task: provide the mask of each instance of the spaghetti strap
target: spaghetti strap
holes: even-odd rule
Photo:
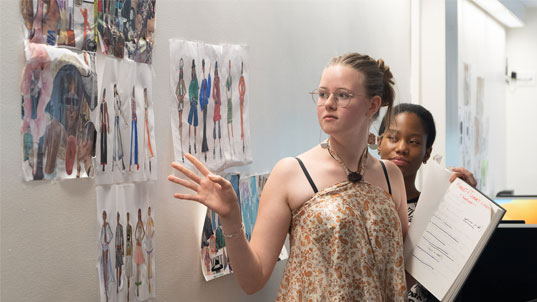
[[[302,170],[311,186],[315,194],[318,193],[318,190],[311,177],[309,173],[305,167],[302,161],[297,157],[295,157],[299,164]]]
[[[385,166],[385,165],[381,159],[380,162],[380,163],[383,169],[384,173],[387,183],[390,195],[391,193],[392,195],[391,187],[388,175],[387,170]]]

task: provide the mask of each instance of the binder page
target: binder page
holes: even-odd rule
[[[408,272],[438,298],[442,299],[455,281],[463,267],[473,252],[477,244],[490,223],[492,213],[492,209],[487,199],[468,185],[463,180],[457,179],[447,187],[443,196],[435,200],[428,200],[425,194],[429,190],[437,191],[431,197],[438,193],[438,183],[430,183],[435,177],[426,178],[423,192],[420,198],[409,234],[412,244],[405,242],[405,265]],[[436,181],[441,181],[441,185],[449,182],[449,171],[446,177],[438,177],[447,171],[439,166],[432,166],[429,172],[437,172]],[[423,216],[420,217],[418,211],[423,202],[428,203],[422,210]],[[436,203],[436,208],[430,205]],[[424,209],[433,210],[428,212]]]

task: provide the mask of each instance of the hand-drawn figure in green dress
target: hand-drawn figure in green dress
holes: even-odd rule
[[[197,109],[199,86],[195,67],[195,61],[193,58],[192,62],[191,81],[189,87],[189,91],[190,109],[188,117],[189,129],[189,153],[191,153],[191,127],[194,126],[194,153],[197,153],[196,142],[197,140],[196,131],[198,124],[198,116]]]
[[[232,100],[232,86],[231,65],[231,60],[229,60],[228,69],[228,76],[227,76],[225,85],[226,85],[227,110],[227,122],[228,138],[232,153],[234,150],[234,145],[232,144],[234,133],[233,135],[232,114],[233,109]],[[230,132],[231,130],[231,134],[230,136]]]
[[[186,88],[184,80],[183,69],[184,63],[183,58],[181,58],[179,64],[179,79],[177,84],[175,93],[178,103],[178,110],[179,130],[181,151],[182,159],[183,164],[184,162],[184,156],[182,140],[182,117],[184,106],[184,100],[186,93]]]
[[[121,286],[122,272],[124,250],[125,246],[124,245],[124,238],[123,227],[120,223],[120,215],[117,211],[117,221],[115,237],[115,256],[116,260],[115,264],[116,272],[116,293],[119,292],[119,287]]]

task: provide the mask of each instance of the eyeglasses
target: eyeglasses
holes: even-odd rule
[[[338,107],[344,108],[349,106],[351,100],[355,95],[343,89],[339,89],[332,93],[329,92],[323,89],[316,89],[310,92],[313,102],[318,106],[324,106],[330,97],[331,93],[334,97],[334,101]]]

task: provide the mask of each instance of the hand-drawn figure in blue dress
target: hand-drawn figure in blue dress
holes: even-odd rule
[[[201,84],[200,93],[200,108],[203,113],[203,128],[202,149],[202,153],[204,153],[205,163],[207,160],[207,153],[209,149],[207,141],[207,135],[206,131],[207,121],[207,113],[208,101],[210,97],[211,91],[211,78],[210,73],[211,67],[209,68],[208,79],[205,78],[205,61],[203,58],[202,63],[202,67],[203,79]]]
[[[184,156],[182,140],[182,117],[184,106],[184,100],[186,93],[186,88],[184,80],[183,72],[183,68],[184,64],[183,58],[181,58],[179,64],[179,79],[177,84],[175,93],[178,103],[178,108],[177,106],[178,111],[179,129],[181,153],[182,157],[182,161],[184,164]]]
[[[194,153],[197,153],[196,143],[197,139],[196,131],[198,124],[198,116],[197,109],[199,86],[195,67],[195,61],[193,58],[192,63],[191,81],[189,87],[189,91],[190,109],[188,117],[189,129],[189,153],[191,153],[191,127],[194,126]]]
[[[103,220],[103,224],[101,228],[100,235],[100,241],[102,252],[100,264],[101,266],[101,279],[103,282],[106,297],[106,301],[108,301],[108,296],[109,286],[111,282],[114,282],[114,278],[112,266],[109,253],[109,245],[113,238],[113,234],[110,225],[106,220],[107,219],[107,215],[106,211],[103,211],[102,216]]]
[[[135,87],[133,86],[131,102],[131,123],[130,152],[129,167],[129,171],[131,171],[131,167],[133,163],[133,152],[134,154],[134,163],[136,166],[138,171],[139,167],[138,156],[138,149],[137,126],[137,121],[136,106],[135,91]],[[134,151],[133,148],[133,139],[134,141]]]
[[[125,247],[124,244],[124,238],[123,227],[120,223],[120,215],[117,211],[117,220],[115,236],[115,256],[116,260],[115,264],[116,272],[116,293],[118,293],[121,286],[122,272],[122,268],[124,263],[123,259]]]
[[[234,150],[234,144],[232,144],[233,139],[234,135],[233,136],[232,113],[233,109],[232,100],[232,86],[231,65],[231,60],[229,60],[228,69],[228,76],[227,76],[225,85],[226,85],[227,110],[227,122],[228,138],[232,153]],[[231,134],[230,136],[230,132],[231,130]]]
[[[114,128],[113,147],[113,155],[112,172],[117,161],[121,161],[122,172],[125,170],[125,165],[123,160],[123,156],[124,156],[121,136],[120,127],[120,122],[119,120],[121,116],[126,126],[128,124],[121,110],[121,100],[118,93],[116,84],[114,84],[114,108],[115,112],[114,123],[115,130]]]

